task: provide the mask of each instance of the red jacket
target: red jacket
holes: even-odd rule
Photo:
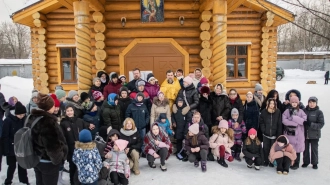
[[[112,82],[111,82],[107,85],[105,86],[103,91],[104,99],[107,99],[109,94],[114,93],[119,94],[119,91],[122,86],[121,82],[119,79],[118,82],[116,84]]]

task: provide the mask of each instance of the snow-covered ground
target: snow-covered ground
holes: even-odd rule
[[[202,173],[200,168],[194,168],[192,163],[178,161],[175,156],[171,156],[167,162],[168,172],[162,172],[159,167],[159,161],[157,161],[157,169],[150,169],[145,158],[140,158],[140,165],[141,173],[138,177],[132,174],[129,180],[131,185],[142,185],[187,184],[194,185],[207,184],[211,185],[222,184],[243,184],[247,185],[264,184],[274,185],[279,183],[284,184],[295,184],[306,185],[313,184],[324,185],[329,183],[330,179],[329,175],[330,169],[330,157],[329,159],[330,148],[327,143],[330,139],[330,127],[326,124],[322,131],[322,137],[319,144],[319,170],[313,170],[310,165],[307,169],[300,168],[295,171],[291,170],[289,176],[277,175],[274,168],[264,167],[259,171],[252,169],[248,169],[245,162],[239,162],[235,161],[229,164],[229,168],[225,169],[215,162],[207,162],[207,173]],[[327,109],[329,101],[328,96],[330,90],[330,86],[324,85],[324,71],[319,71],[285,70],[286,77],[276,83],[276,88],[279,92],[282,101],[286,92],[293,88],[300,90],[302,97],[302,101],[306,106],[309,96],[315,96],[319,98],[319,106],[324,112],[326,122],[330,116],[330,109]],[[28,102],[31,94],[32,86],[32,80],[13,77],[6,77],[0,80],[2,87],[1,91],[7,99],[12,95],[16,96],[24,103]],[[6,171],[7,167],[5,158],[3,158],[2,169],[0,176],[2,183],[6,177]],[[32,169],[28,171],[31,184],[35,184],[34,173]],[[315,80],[318,84],[305,84],[310,80]],[[17,172],[16,172],[14,184],[18,185]],[[64,178],[67,182],[68,177],[66,173]]]

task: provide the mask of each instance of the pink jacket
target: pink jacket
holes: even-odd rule
[[[212,150],[212,154],[218,157],[220,157],[219,146],[223,145],[225,147],[226,151],[226,153],[231,153],[231,148],[234,144],[234,143],[229,137],[227,134],[221,135],[223,134],[216,133],[212,135],[209,140],[210,147]]]
[[[297,155],[296,157],[296,152],[291,144],[289,144],[284,148],[280,151],[275,152],[275,147],[277,144],[277,142],[276,142],[272,145],[269,156],[269,161],[273,163],[274,160],[280,158],[284,157],[285,156],[289,157],[291,159],[291,163],[293,166],[295,159],[296,161]],[[289,142],[288,138],[285,136],[288,142]]]

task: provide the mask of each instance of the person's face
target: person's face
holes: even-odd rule
[[[125,83],[126,82],[126,78],[123,77],[119,79],[123,82],[121,83]]]
[[[291,92],[289,96],[291,98],[293,96],[297,96],[297,94],[293,92]]]
[[[291,103],[291,106],[294,108],[296,108],[298,104],[296,102],[292,102],[294,103]]]
[[[54,114],[57,114],[59,110],[59,107],[55,107],[54,112]]]
[[[141,92],[144,91],[144,86],[142,85],[140,86],[138,86],[138,90]]]
[[[127,98],[127,91],[122,91],[121,94],[122,99],[123,98]]]
[[[222,90],[220,86],[217,86],[215,90],[216,95],[217,94],[221,94],[222,92]]]
[[[254,140],[256,136],[253,134],[252,134],[248,137],[250,137],[250,139]]]
[[[13,101],[15,105],[18,101],[17,98],[13,98]]]
[[[32,100],[34,103],[37,103],[37,97],[33,97]]]
[[[224,128],[220,128],[220,132],[223,134],[227,132],[225,131],[228,129]]]
[[[142,96],[138,96],[137,99],[140,103],[143,99],[143,97]]]
[[[278,142],[277,141],[278,146],[283,147],[284,145],[284,143]]]
[[[173,80],[174,79],[174,75],[173,72],[169,72],[171,73],[167,73],[166,76],[169,81],[169,79]]]
[[[166,122],[166,119],[161,119],[161,122],[164,123]]]
[[[159,133],[159,127],[156,125],[155,124],[152,128],[152,132],[154,136],[155,134],[157,136]]]
[[[238,94],[234,91],[230,91],[229,95],[230,99],[234,99],[232,100],[236,99],[237,95]]]
[[[195,135],[193,133],[189,131],[188,133],[190,137],[191,135],[191,137]]]
[[[110,136],[111,141],[115,141],[119,139],[118,138],[117,134],[113,134],[115,135]]]
[[[72,99],[74,100],[72,101],[78,102],[79,100],[79,95],[74,95]]]
[[[269,103],[269,107],[270,109],[274,109],[275,107],[274,101],[270,101]]]
[[[106,79],[106,74],[102,74],[100,78],[105,81]]]
[[[155,79],[153,79],[148,82],[153,85],[156,83]]]
[[[25,114],[20,114],[15,116],[18,117],[16,118],[23,119],[25,115]]]
[[[202,75],[201,71],[197,70],[195,72],[195,78],[199,79],[199,77],[200,79]]]
[[[134,127],[133,126],[131,122],[132,121],[127,121],[126,126],[126,130],[130,130]]]
[[[176,72],[176,76],[179,77],[183,76],[184,75],[180,72]]]
[[[238,114],[232,114],[232,118],[235,120],[239,119],[238,118]]]
[[[136,80],[140,78],[140,72],[137,70],[133,71],[134,80],[135,78]]]
[[[246,96],[247,102],[251,102],[253,100],[253,96],[250,94]]]
[[[257,94],[262,95],[263,93],[263,91],[257,91]]]
[[[274,97],[273,98],[277,100],[278,98],[278,94],[276,93],[274,93]]]
[[[49,110],[47,111],[48,113],[53,114],[55,111],[55,106],[54,106]]]
[[[317,105],[315,101],[310,101],[309,100],[308,105],[310,108],[315,108]]]
[[[96,87],[100,87],[101,83],[101,81],[100,80],[96,80],[94,84]]]
[[[158,97],[160,101],[163,101],[164,99],[164,94],[159,94]]]
[[[181,101],[178,102],[178,107],[182,107],[183,106],[183,102]]]
[[[65,112],[66,112],[66,116],[70,117],[74,117],[74,111],[72,107],[68,107],[70,108],[67,108]]]
[[[208,98],[208,94],[206,93],[201,94],[204,96],[202,97]]]
[[[200,115],[194,115],[192,119],[194,120],[192,120],[194,124],[195,123],[199,123],[200,121]]]
[[[115,144],[113,148],[114,150],[114,151],[118,152],[119,151],[119,147]]]
[[[118,78],[112,78],[112,82],[115,83],[119,82],[118,81]]]
[[[188,87],[190,85],[188,83],[184,81],[183,84],[184,87]]]
[[[97,107],[98,106],[94,105],[91,111],[92,112],[96,112],[97,111]]]

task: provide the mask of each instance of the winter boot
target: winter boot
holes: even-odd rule
[[[290,169],[295,170],[297,170],[299,168],[299,164],[298,163],[294,163],[294,165],[290,167]]]
[[[303,168],[307,168],[309,164],[302,164],[301,168],[302,167]]]
[[[252,165],[247,164],[248,169],[249,168],[252,168]]]
[[[225,161],[224,157],[221,157],[218,161],[219,164],[224,167],[227,168],[228,166]]]
[[[195,168],[196,167],[199,167],[199,161],[197,159],[194,163]]]
[[[209,148],[208,155],[207,156],[207,160],[210,161],[215,161],[214,157],[211,151],[211,148]]]
[[[260,170],[260,166],[255,166],[255,170]]]
[[[314,164],[312,168],[316,170],[317,168],[318,170],[318,165],[316,163],[315,166]]]
[[[155,166],[154,162],[148,162],[148,165],[152,168],[156,168],[156,164]]]
[[[201,161],[201,166],[202,172],[206,172],[207,170],[206,165],[206,161]]]
[[[164,165],[160,165],[160,167],[163,172],[167,171],[167,168],[165,164]]]
[[[238,153],[236,153],[235,158],[237,161],[241,162],[240,154]]]

